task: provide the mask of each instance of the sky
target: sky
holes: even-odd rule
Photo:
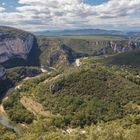
[[[104,29],[125,30],[129,30],[140,31],[140,0],[0,0],[0,25],[3,25],[15,27],[26,30],[31,31],[55,30],[72,29],[87,29],[91,28],[93,29],[97,28]]]

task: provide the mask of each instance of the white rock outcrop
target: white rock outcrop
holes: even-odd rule
[[[0,63],[6,62],[8,60],[12,58],[21,58],[26,59],[28,55],[32,48],[34,41],[34,36],[30,34],[28,35],[23,39],[18,37],[14,38],[5,37],[4,39],[0,39]]]

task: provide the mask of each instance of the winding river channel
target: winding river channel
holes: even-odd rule
[[[1,124],[7,128],[11,129],[17,133],[18,134],[20,134],[21,128],[20,130],[19,126],[17,126],[17,124],[11,121],[10,118],[9,119],[3,107],[2,103],[1,102],[0,107],[0,124]],[[3,96],[2,102],[6,99],[6,97],[7,99],[9,94],[10,94],[16,89],[20,86],[20,84],[14,87],[9,89],[6,94],[4,98]],[[48,72],[45,70],[45,69],[41,68],[42,73]],[[29,79],[29,77],[28,77],[24,78],[21,82],[27,79]],[[34,78],[32,77],[30,77],[30,78]],[[35,76],[36,77],[39,75]]]

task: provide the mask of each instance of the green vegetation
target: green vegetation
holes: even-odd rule
[[[35,139],[40,137],[48,140],[51,136],[55,139],[87,139],[94,139],[101,140],[105,138],[116,139],[125,140],[133,134],[132,140],[139,136],[138,131],[139,131],[140,119],[139,112],[140,114],[140,99],[139,97],[140,85],[127,77],[130,74],[135,77],[136,71],[132,71],[132,69],[122,69],[116,66],[109,67],[100,63],[95,63],[89,64],[88,60],[89,58],[85,59],[88,64],[84,64],[77,68],[70,68],[63,71],[54,72],[51,74],[45,74],[41,76],[24,81],[21,88],[16,90],[4,103],[5,110],[12,120],[18,123],[30,124],[21,137],[21,138]],[[39,115],[33,116],[33,114],[28,112],[23,106],[19,100],[24,96],[28,97],[37,102],[42,104],[45,110],[51,112],[53,115],[47,117]],[[69,129],[69,128],[74,129],[73,133],[67,134],[69,133],[61,131]],[[90,61],[102,62],[100,58],[97,57],[89,60]],[[86,131],[87,132],[81,135],[80,130]],[[36,123],[31,123],[36,119]],[[98,132],[95,132],[99,130],[97,129],[102,129]]]
[[[65,66],[69,64],[69,63],[73,63],[76,58],[86,56],[90,56],[97,55],[98,51],[100,52],[100,51],[106,47],[108,47],[107,49],[106,50],[106,54],[113,54],[115,53],[112,48],[109,47],[111,41],[113,41],[113,43],[115,43],[121,46],[123,43],[123,45],[128,44],[128,40],[118,37],[100,36],[69,36],[51,37],[47,37],[43,36],[45,37],[38,37],[38,43],[40,47],[40,58],[39,56],[40,64],[43,65],[45,67],[52,66],[57,68],[58,67],[61,65]],[[63,48],[62,46],[64,45],[65,47]]]
[[[88,124],[95,123],[102,120],[107,121],[118,118],[122,118],[126,114],[124,107],[127,104],[132,100],[134,103],[139,104],[139,100],[138,98],[140,87],[134,83],[130,82],[126,79],[117,75],[110,71],[106,70],[106,68],[98,66],[88,67],[86,69],[84,65],[84,68],[76,69],[71,69],[66,71],[65,74],[51,77],[46,83],[41,82],[38,86],[33,85],[33,90],[31,84],[29,89],[28,86],[29,84],[27,80],[20,92],[24,92],[22,94],[29,96],[33,96],[37,101],[43,104],[46,109],[50,111],[54,114],[61,114],[64,118],[69,119],[68,124],[75,126],[81,126]],[[54,86],[58,87],[58,91],[54,92],[51,87],[56,87]],[[55,79],[53,82],[53,77]]]
[[[39,140],[37,139],[46,140],[92,140],[106,140],[104,139],[111,140],[139,140],[140,134],[140,126],[135,124],[135,120],[136,116],[129,116],[129,117],[122,119],[117,120],[106,123],[99,123],[96,125],[87,126],[81,129],[82,128],[74,128],[60,129],[54,126],[54,122],[51,118],[43,119],[37,122],[27,126],[23,128],[23,132],[22,134],[18,136],[13,132],[10,130],[3,128],[5,127],[0,126],[0,139],[5,140],[26,140],[24,139],[33,140]]]
[[[13,121],[17,123],[25,123],[29,124],[33,122],[33,121],[36,117],[31,113],[24,108],[20,102],[19,98],[20,98],[18,94],[19,93],[15,93],[13,94],[12,95],[10,99],[9,99],[3,104],[5,108],[5,110],[9,110],[7,112],[9,116],[9,118]],[[9,109],[10,107],[10,111]],[[14,112],[16,113],[13,113]]]
[[[0,140],[13,140],[17,139],[17,135],[11,130],[6,128],[0,124]]]
[[[48,68],[48,66],[59,67],[59,66],[63,66],[67,64],[69,60],[68,59],[68,54],[66,54],[59,48],[59,44],[58,46],[54,45],[53,47],[53,45],[51,46],[45,45],[47,46],[41,47],[41,51],[40,60],[41,64],[45,67]]]
[[[73,61],[78,57],[80,56],[80,55],[77,54],[81,54],[81,56],[90,56],[103,55],[113,55],[120,51],[124,52],[123,51],[124,48],[121,50],[122,45],[123,47],[128,46],[129,42],[129,39],[125,39],[120,37],[98,36],[65,36],[53,37],[49,37],[41,36],[43,37],[38,37],[38,42],[41,51],[39,59],[40,59],[40,64],[41,64],[46,67],[47,66],[52,65],[50,66],[56,67],[59,65],[64,65],[68,64],[70,59],[73,59]],[[61,45],[64,45],[67,49],[62,49]],[[72,53],[70,53],[69,54],[68,49],[71,49],[72,51]],[[111,61],[111,58],[110,58],[106,61]],[[111,45],[112,43],[113,47]],[[114,50],[117,49],[117,51]],[[114,47],[116,46],[117,48]]]
[[[29,77],[27,76],[31,77],[37,75],[41,73],[40,69],[33,67],[17,67],[15,68],[7,69],[6,74],[1,80],[0,78],[0,88],[1,86],[0,91],[0,100],[2,96],[5,95],[6,91],[10,88],[11,88],[20,81],[26,77]]]
[[[126,40],[120,37],[102,36],[67,36],[51,37],[47,37],[43,36],[45,37],[38,37],[38,41],[42,48],[43,47],[45,46],[43,45],[42,44],[47,44],[45,43],[46,41],[48,45],[50,41],[54,42],[58,44],[64,44],[75,51],[76,52],[82,53],[93,54],[97,51],[105,47],[110,42],[108,41],[113,41],[118,44],[127,44],[128,42],[128,40]]]
[[[139,58],[140,54],[140,50],[134,50],[136,51],[132,51],[124,53],[118,54],[114,56],[110,57],[109,56],[106,60],[109,64],[118,65],[124,65],[128,66],[132,67],[130,66],[135,67],[140,67],[140,59]]]
[[[118,36],[96,36],[98,35],[94,36],[96,35],[82,36],[78,35],[76,36],[58,36],[54,37],[56,36],[50,37],[46,37],[52,39],[52,38],[59,39],[65,39],[63,40],[70,39],[76,39],[89,40],[105,40],[106,41],[111,40],[115,41],[124,39]],[[42,38],[44,38],[43,36]]]
[[[18,82],[26,77],[32,77],[37,75],[41,73],[41,70],[39,68],[33,67],[15,67],[17,68],[12,68],[7,70],[6,74],[8,79],[9,79],[14,83]]]

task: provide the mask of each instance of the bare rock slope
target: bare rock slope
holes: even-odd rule
[[[34,36],[31,34],[27,32],[13,28],[9,27],[0,27],[0,64],[4,63],[12,59],[18,58],[20,59],[27,60],[28,57],[35,44],[35,40],[36,40]]]

